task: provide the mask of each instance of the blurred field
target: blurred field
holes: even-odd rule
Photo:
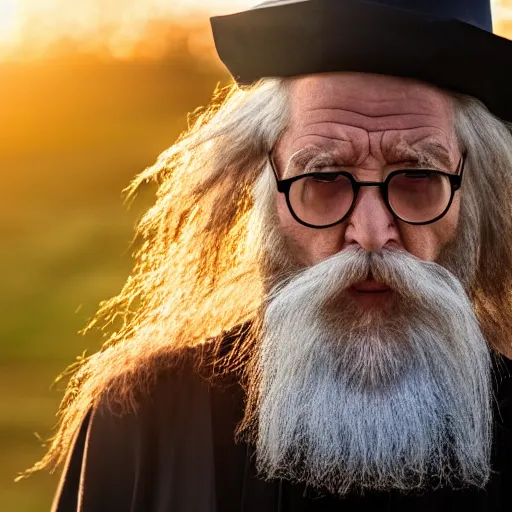
[[[83,337],[77,334],[94,312],[99,301],[115,294],[125,280],[131,265],[133,225],[151,199],[152,189],[145,190],[129,211],[122,204],[121,191],[136,173],[152,163],[160,152],[170,145],[185,127],[187,112],[207,103],[217,82],[227,77],[219,70],[197,60],[182,49],[159,61],[119,61],[72,55],[48,61],[0,65],[0,265],[2,270],[0,302],[0,397],[0,511],[5,512],[42,512],[48,510],[57,484],[57,477],[40,474],[18,484],[13,483],[17,473],[31,465],[44,452],[33,433],[46,437],[50,434],[62,390],[49,390],[53,379],[85,349],[96,350],[101,342],[99,332]]]

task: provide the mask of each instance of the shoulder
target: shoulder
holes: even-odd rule
[[[143,362],[136,375],[122,375],[110,384],[87,414],[78,430],[64,469],[52,510],[56,512],[100,512],[114,510],[154,510],[162,505],[154,499],[165,500],[165,509],[180,510],[209,510],[214,496],[214,445],[219,441],[214,439],[214,432],[226,431],[231,437],[243,399],[237,371],[228,372],[223,364],[244,341],[250,324],[243,324],[229,332],[196,347],[163,352]],[[202,481],[202,492],[197,494],[195,484]]]
[[[205,352],[205,346],[188,348],[176,353],[159,357],[148,364],[148,368],[144,370],[144,382],[130,382],[130,386],[137,386],[126,399],[117,387],[127,385],[123,382],[114,382],[103,394],[91,412],[90,427],[90,439],[95,432],[104,439],[111,430],[118,438],[120,434],[135,436],[147,435],[148,431],[174,426],[178,417],[181,424],[189,419],[193,411],[204,409],[207,405],[208,390],[211,385],[201,362]]]
[[[125,510],[150,510],[150,505],[145,501],[158,494],[161,486],[177,485],[176,474],[193,473],[197,467],[208,467],[212,458],[210,390],[211,383],[206,370],[206,361],[214,349],[213,343],[185,349],[178,352],[160,355],[149,363],[153,375],[134,395],[129,406],[120,401],[117,386],[123,386],[122,382],[114,382],[85,417],[68,458],[53,508],[54,512]]]

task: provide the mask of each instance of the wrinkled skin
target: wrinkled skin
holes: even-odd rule
[[[291,122],[275,149],[274,158],[281,178],[289,177],[299,172],[289,159],[302,149],[312,147],[323,148],[336,153],[335,168],[349,170],[358,181],[383,181],[391,171],[402,168],[427,167],[456,174],[461,155],[457,141],[450,97],[444,92],[424,83],[388,76],[353,73],[308,75],[295,79],[291,87]],[[454,234],[458,222],[460,200],[458,191],[447,214],[437,222],[421,226],[409,225],[395,218],[387,208],[377,187],[362,187],[356,205],[350,217],[342,223],[327,229],[312,229],[299,224],[290,214],[283,194],[277,194],[277,209],[282,228],[302,263],[312,265],[344,249],[357,246],[369,251],[377,251],[383,247],[401,248],[425,261],[435,261],[443,247]]]

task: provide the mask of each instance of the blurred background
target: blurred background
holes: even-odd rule
[[[135,174],[154,162],[159,153],[168,147],[186,127],[187,113],[208,102],[216,85],[229,83],[228,75],[216,59],[207,16],[232,12],[255,4],[253,0],[80,0],[0,0],[0,269],[0,445],[0,511],[5,512],[48,512],[59,475],[38,474],[15,485],[14,478],[42,455],[44,450],[36,435],[46,438],[51,434],[63,385],[51,386],[56,376],[86,349],[93,353],[102,343],[101,333],[92,331],[83,337],[77,333],[94,313],[100,300],[118,293],[131,268],[133,226],[153,198],[154,189],[143,190],[129,210],[123,204],[121,192]],[[494,0],[495,32],[512,39],[512,0]]]

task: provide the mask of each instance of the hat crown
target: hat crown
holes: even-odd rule
[[[471,24],[492,33],[492,23],[491,4],[490,0],[362,0],[365,1],[381,4],[392,7],[416,11],[423,13],[430,14],[440,17],[456,19]],[[258,5],[257,8],[279,6],[284,4],[295,3],[315,0],[269,0]],[[339,2],[343,2],[347,0],[332,0]]]
[[[490,0],[370,0],[376,3],[384,4],[389,6],[415,10],[436,15],[441,17],[452,18],[469,23],[492,33],[492,24],[491,5]]]

